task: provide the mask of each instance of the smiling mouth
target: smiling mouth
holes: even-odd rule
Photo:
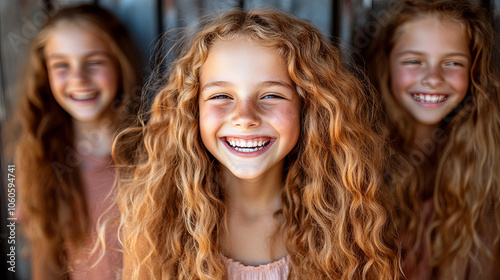
[[[74,92],[69,95],[70,98],[76,101],[84,101],[91,100],[95,99],[98,93],[96,92],[98,91],[82,91],[80,92]]]
[[[423,103],[440,103],[445,101],[446,99],[447,101],[448,96],[444,94],[430,94],[414,93],[416,94],[411,94],[412,97],[415,101]]]
[[[244,152],[249,153],[258,151],[268,146],[272,139],[268,138],[259,138],[251,139],[247,140],[243,139],[228,137],[226,137],[225,140],[228,145],[233,149],[240,152]]]

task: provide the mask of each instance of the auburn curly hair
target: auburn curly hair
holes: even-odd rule
[[[221,166],[205,148],[200,136],[199,121],[199,89],[200,69],[206,60],[212,46],[218,41],[243,38],[278,51],[286,63],[289,75],[302,101],[301,130],[297,148],[287,156],[282,195],[282,209],[278,212],[284,218],[280,225],[291,262],[290,279],[395,279],[398,272],[397,256],[388,239],[389,225],[388,215],[382,205],[382,189],[385,185],[383,173],[389,156],[380,116],[381,108],[370,87],[360,81],[343,66],[338,49],[328,43],[317,29],[305,21],[285,13],[265,10],[242,11],[238,9],[226,12],[202,27],[186,46],[172,66],[167,80],[161,70],[152,78],[164,81],[153,103],[147,122],[124,131],[115,139],[113,155],[119,169],[120,183],[118,199],[121,215],[121,240],[125,257],[130,259],[130,279],[226,279],[226,270],[221,261],[221,236],[227,231],[226,222],[225,188],[221,181]]]
[[[20,210],[24,218],[22,224],[31,244],[35,245],[55,271],[64,271],[67,266],[64,251],[66,242],[78,243],[88,237],[90,228],[85,195],[82,189],[78,168],[71,159],[75,150],[74,135],[71,116],[56,102],[51,91],[44,52],[45,45],[58,24],[75,24],[93,32],[108,45],[119,75],[119,85],[116,99],[113,103],[113,128],[129,124],[135,119],[134,115],[137,107],[140,81],[139,73],[135,70],[137,54],[123,24],[112,14],[106,10],[94,5],[83,5],[64,8],[52,14],[31,42],[20,92],[19,107],[15,120],[21,124],[20,136],[17,144],[15,157],[21,177],[18,182],[20,197]]]
[[[420,241],[425,239],[430,261],[430,265],[442,273],[449,267],[455,272],[459,259],[467,258],[472,261],[477,257],[473,253],[473,247],[486,254],[490,254],[488,247],[498,243],[500,226],[500,175],[499,171],[500,155],[500,84],[492,64],[494,33],[485,12],[466,1],[451,1],[447,0],[431,1],[426,0],[418,1],[411,0],[397,3],[391,8],[381,31],[373,40],[367,54],[370,79],[380,93],[390,122],[389,128],[399,150],[406,154],[413,164],[413,169],[404,175],[411,179],[407,185],[397,189],[401,199],[401,210],[397,218],[400,227],[412,240],[413,249],[417,250]],[[472,62],[469,77],[470,81],[468,91],[463,101],[441,122],[441,126],[431,140],[435,151],[429,155],[418,155],[411,149],[414,139],[414,128],[415,120],[398,104],[390,90],[390,71],[389,56],[404,23],[427,16],[436,16],[441,19],[454,21],[464,25],[468,37]],[[428,222],[420,215],[424,200],[432,199],[434,212]],[[487,243],[483,237],[488,232],[496,232],[495,238]],[[435,178],[429,181],[429,170],[433,170]]]

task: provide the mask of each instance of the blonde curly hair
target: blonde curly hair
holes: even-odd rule
[[[125,256],[130,259],[131,271],[130,279],[225,279],[226,271],[221,261],[221,245],[220,236],[227,232],[226,223],[225,189],[221,181],[221,166],[205,148],[200,137],[198,100],[200,70],[215,42],[236,38],[245,38],[278,51],[285,61],[290,76],[302,101],[301,131],[297,148],[287,156],[282,197],[282,209],[275,215],[282,215],[283,221],[280,226],[291,261],[290,279],[395,279],[398,271],[397,257],[386,235],[389,230],[388,214],[382,206],[381,197],[388,152],[380,117],[380,108],[371,89],[361,82],[343,66],[338,50],[327,42],[316,28],[305,21],[281,12],[261,10],[246,11],[232,10],[221,15],[200,30],[173,64],[168,80],[161,87],[153,103],[148,120],[121,133],[114,143],[113,155],[119,168],[120,184],[118,199],[121,215],[121,239]],[[164,75],[160,70],[155,78],[162,80]]]

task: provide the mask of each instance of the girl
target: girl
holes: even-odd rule
[[[369,65],[373,82],[380,92],[391,123],[390,128],[398,147],[408,158],[414,167],[412,173],[401,174],[411,179],[411,183],[398,190],[402,197],[398,219],[402,230],[411,242],[403,245],[408,251],[404,261],[408,279],[500,279],[500,251],[498,242],[500,223],[500,165],[500,123],[499,82],[490,63],[493,50],[494,34],[485,14],[466,1],[404,1],[393,8],[381,33],[374,41],[369,57],[373,58]]]
[[[20,210],[22,214],[22,223],[31,244],[32,279],[61,279],[70,277],[67,271],[72,270],[71,279],[114,279],[114,269],[121,267],[121,255],[114,252],[108,252],[101,264],[89,271],[88,250],[92,243],[89,239],[96,226],[97,219],[103,210],[110,206],[112,199],[105,198],[112,186],[114,179],[113,170],[107,167],[111,161],[110,153],[113,133],[121,125],[126,125],[133,112],[139,80],[133,59],[136,55],[124,27],[110,12],[93,5],[86,5],[62,9],[54,14],[41,29],[31,44],[23,91],[25,95],[20,100],[20,116],[22,123],[22,133],[17,148],[16,160],[19,167]]]
[[[124,250],[124,279],[394,279],[398,269],[396,256],[385,237],[389,219],[379,201],[387,152],[378,117],[378,107],[369,90],[342,66],[338,51],[324,40],[318,30],[306,22],[287,14],[271,11],[251,11],[231,10],[202,28],[174,63],[168,80],[161,88],[154,101],[148,122],[121,132],[114,144],[114,158],[120,168],[121,183],[118,198],[121,215],[121,239]]]

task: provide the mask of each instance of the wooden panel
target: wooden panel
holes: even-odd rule
[[[125,25],[128,29],[135,44],[137,46],[144,61],[147,61],[150,57],[152,48],[155,42],[155,38],[160,34],[159,25],[158,8],[158,0],[147,0],[135,1],[125,0],[121,1],[115,0],[98,0],[98,4],[112,11]]]
[[[162,23],[164,30],[168,32],[164,42],[164,52],[168,52],[175,43],[179,35],[186,33],[191,34],[197,30],[196,24],[202,16],[220,13],[221,11],[241,6],[245,9],[266,8],[278,9],[312,21],[322,32],[328,38],[331,32],[332,20],[331,14],[332,10],[332,1],[326,0],[298,1],[300,0],[280,0],[262,1],[258,0],[250,1],[238,1],[216,0],[205,1],[199,0],[187,0],[185,1],[163,0],[163,21]],[[166,61],[172,61],[173,57],[169,57]]]
[[[497,46],[500,46],[500,0],[490,1],[491,8],[490,6],[490,11],[492,15],[493,19],[493,25],[496,32],[495,31],[496,37],[496,46],[494,56],[494,65],[496,65],[497,75],[500,75],[500,48]]]
[[[40,25],[42,24],[46,17],[43,12],[43,8],[40,1],[30,0],[23,1],[0,1],[0,35],[2,39],[0,42],[0,73],[2,76],[0,80],[1,84],[0,91],[0,129],[5,129],[4,123],[8,117],[12,114],[17,102],[18,90],[17,84],[20,77],[20,72],[25,62],[26,53],[30,41],[36,34]],[[27,244],[17,235],[16,252],[16,271],[15,275],[9,272],[4,275],[2,279],[7,279],[26,280],[30,279],[29,261],[21,258],[22,248]],[[3,153],[1,153],[0,166],[2,174],[0,178],[4,178],[7,163]],[[4,209],[3,208],[1,213],[2,223],[2,240],[5,236],[5,226],[4,221],[6,221]],[[5,138],[9,136],[9,131],[2,130],[1,138]],[[5,205],[4,195],[0,196],[1,201],[1,205]],[[2,187],[2,195],[5,187],[4,179],[0,184]],[[2,250],[2,255],[5,256],[6,252]],[[7,244],[3,239],[1,244]],[[2,150],[6,147],[1,147]]]
[[[249,0],[244,2],[244,9],[267,8],[277,8],[282,11],[293,14],[301,18],[312,21],[322,32],[325,38],[329,38],[332,31],[332,22],[333,2],[336,1],[324,0],[312,0],[308,1],[296,0]]]
[[[46,17],[42,11],[43,7],[39,3],[41,1],[29,0],[24,1],[2,1],[2,6],[0,10],[0,33],[2,37],[0,44],[0,48],[2,80],[2,90],[1,94],[3,98],[0,108],[0,120],[4,121],[6,117],[11,114],[16,102],[16,95],[15,81],[21,68],[24,63],[25,53],[31,39],[36,35],[38,28],[42,23]]]
[[[157,50],[169,55],[165,63],[170,63],[174,58],[170,51],[175,44],[177,43],[180,36],[192,34],[197,31],[199,22],[202,17],[209,16],[213,16],[225,10],[240,6],[238,1],[216,0],[203,1],[201,0],[188,0],[184,1],[164,0],[162,8],[162,25],[165,32],[163,39],[163,47],[164,48]],[[157,54],[161,56],[163,54]]]
[[[56,9],[58,9],[62,7],[80,4],[91,3],[96,2],[93,0],[51,0],[53,1],[49,1],[49,5],[51,5]]]
[[[214,15],[231,8],[238,7],[239,3],[238,1],[212,0],[207,1],[195,0],[178,1],[170,0],[163,0],[163,21],[164,31],[168,31],[176,28],[189,26],[197,23],[202,16],[209,15]]]

